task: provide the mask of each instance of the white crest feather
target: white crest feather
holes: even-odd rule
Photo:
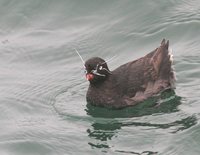
[[[85,68],[85,62],[80,54],[76,49],[75,47],[74,49],[75,51],[81,60],[83,64],[84,68]]]
[[[108,60],[104,60],[106,61],[100,65],[107,63],[111,61],[118,56],[116,55],[114,55],[114,56],[110,58]]]

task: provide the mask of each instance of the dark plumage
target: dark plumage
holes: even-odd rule
[[[85,62],[86,72],[86,77],[90,83],[87,93],[87,101],[93,105],[100,106],[112,107],[117,108],[121,108],[135,105],[145,100],[150,97],[159,93],[167,89],[173,89],[175,79],[173,70],[171,67],[172,62],[171,57],[168,50],[169,45],[169,41],[165,42],[164,38],[160,46],[150,53],[143,57],[134,61],[122,65],[113,71],[110,71],[105,61],[99,57],[95,57],[90,59]]]

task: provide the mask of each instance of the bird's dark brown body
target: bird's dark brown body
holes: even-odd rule
[[[155,95],[167,89],[174,89],[174,73],[171,67],[171,56],[168,50],[169,42],[164,40],[161,42],[161,46],[145,56],[139,59],[125,64],[119,67],[113,71],[109,71],[106,62],[102,59],[97,57],[89,59],[85,64],[86,69],[87,73],[86,75],[89,79],[90,83],[86,97],[88,102],[93,105],[117,108],[121,108],[135,105],[145,100],[150,97]]]

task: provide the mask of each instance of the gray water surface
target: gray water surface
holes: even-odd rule
[[[90,155],[114,154],[152,155],[158,154],[165,155],[200,155],[200,102],[200,26],[200,0],[170,0],[166,1],[156,0],[69,0],[0,0],[0,119],[0,155]],[[161,104],[158,108],[154,106],[156,101],[152,98],[139,106],[118,110],[114,110],[89,106],[84,99],[89,84],[85,79],[82,63],[74,51],[74,47],[78,50],[85,60],[93,56],[97,56],[108,59],[116,55],[115,59],[108,64],[111,70],[127,62],[143,56],[157,47],[163,38],[169,39],[174,58],[174,66],[177,78],[175,93],[167,93],[162,95],[160,100]]]

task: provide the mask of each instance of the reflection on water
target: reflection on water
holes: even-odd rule
[[[131,117],[139,117],[156,114],[157,113],[160,115],[167,113],[171,113],[179,111],[177,107],[181,104],[181,97],[176,96],[174,92],[164,92],[160,97],[161,100],[155,104],[155,102],[151,103],[153,99],[135,107],[126,108],[121,110],[116,110],[96,107],[88,105],[86,110],[88,114],[95,118],[96,118],[89,129],[87,129],[87,133],[91,140],[88,144],[93,148],[110,148],[109,143],[113,137],[117,137],[118,133],[121,129],[123,127],[133,126],[138,127],[142,127],[158,129],[166,129],[170,130],[169,133],[173,134],[179,131],[181,131],[189,128],[197,123],[197,118],[194,116],[190,116],[181,119],[179,118],[172,122],[154,123],[145,122],[133,121],[132,122]],[[146,151],[141,154],[146,154],[151,155],[157,152]],[[118,150],[118,152],[124,153],[137,154],[141,153],[121,151]],[[170,129],[173,128],[173,130]]]
[[[96,123],[92,124],[92,128],[93,128],[92,130],[88,129],[87,131],[90,137],[92,137],[96,139],[98,139],[102,141],[104,141],[111,140],[112,138],[117,132],[116,130],[121,128],[122,124],[116,121],[115,123],[113,122],[108,123],[104,124],[100,123]]]
[[[100,141],[96,144],[89,142],[89,145],[93,146],[91,147],[102,148],[109,148],[109,144],[108,146],[107,141],[111,140],[113,136],[116,136],[119,129],[121,129],[122,124],[117,121],[114,121],[110,120],[112,121],[100,120],[103,122],[96,122],[91,125],[91,129],[89,129],[87,130],[88,134],[89,137],[98,141]]]
[[[156,129],[168,129],[172,127],[175,128],[171,133],[175,133],[189,128],[197,124],[197,118],[194,116],[189,116],[189,117],[179,120],[169,123],[158,124],[154,123],[142,122],[131,122],[123,123],[119,121],[115,120],[116,121],[108,120],[110,121],[100,120],[103,122],[97,122],[92,124],[90,129],[87,130],[88,135],[91,139],[95,139],[97,143],[96,144],[91,142],[88,143],[90,146],[98,148],[108,148],[110,147],[108,143],[106,142],[112,140],[113,137],[115,137],[122,127],[126,126],[126,127],[130,126],[141,127],[141,126],[146,127],[150,127]]]
[[[139,153],[131,151],[124,151],[116,150],[115,152],[125,153],[129,154],[138,155],[157,155],[158,152],[146,151],[141,152],[143,153]]]

